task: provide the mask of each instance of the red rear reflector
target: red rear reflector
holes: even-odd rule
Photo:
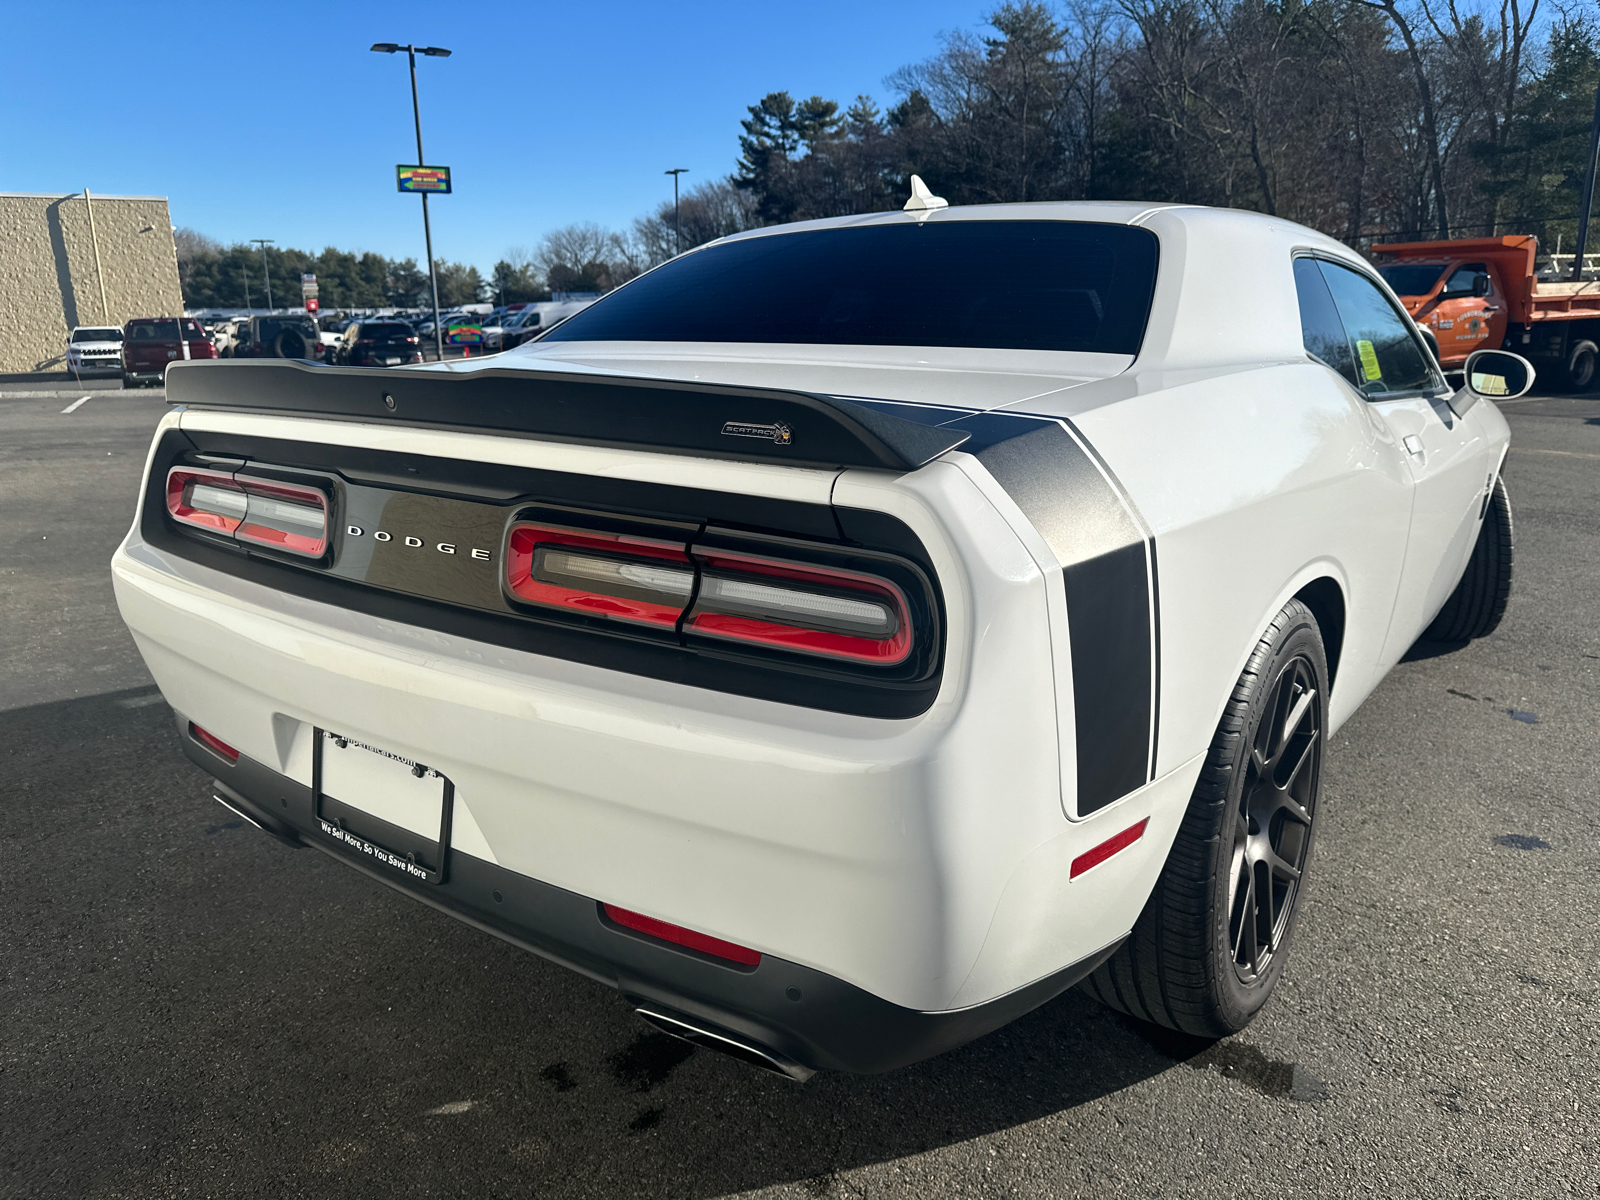
[[[748,966],[757,966],[762,959],[759,952],[678,926],[608,904],[601,904],[606,916],[617,924],[662,940]]]
[[[1139,840],[1142,836],[1150,818],[1143,818],[1136,824],[1074,858],[1071,864],[1069,878],[1076,878]]]
[[[239,757],[239,751],[230,746],[202,728],[191,722],[189,728],[191,735],[198,741],[227,761],[231,765],[236,763]]]
[[[319,558],[327,551],[327,497],[318,489],[201,468],[176,467],[169,471],[165,496],[169,513],[176,521],[258,545],[266,546],[305,557]]]
[[[705,568],[696,602],[686,626],[689,631],[713,637],[878,665],[892,665],[904,661],[912,649],[912,631],[905,598],[898,587],[883,579],[846,570],[780,562],[718,551],[699,556]]]
[[[694,568],[679,544],[604,532],[582,532],[531,524],[518,524],[511,530],[506,558],[507,584],[517,598],[530,603],[624,622],[674,628],[693,592]]]

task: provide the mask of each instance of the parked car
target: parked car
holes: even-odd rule
[[[314,321],[306,315],[253,316],[238,328],[231,356],[237,358],[316,359],[322,357],[321,341]]]
[[[1451,390],[1393,293],[1360,254],[1281,218],[1183,205],[1058,203],[884,213],[756,230],[695,249],[612,292],[512,356],[392,373],[393,393],[293,363],[176,367],[152,448],[139,512],[111,566],[120,609],[175,715],[182,746],[229,810],[292,845],[310,845],[433,907],[613,986],[654,1027],[790,1076],[895,1068],[982,1036],[1077,984],[1137,1018],[1213,1039],[1246,1026],[1282,980],[1308,890],[1326,745],[1419,636],[1460,642],[1496,628],[1512,581],[1507,422],[1496,405],[1532,385],[1527,361],[1491,348],[1465,363],[1466,388]],[[1368,721],[1355,736],[1414,757],[1418,730]],[[412,947],[406,967],[426,979],[430,950]]]
[[[530,306],[515,314],[502,328],[499,349],[507,350],[533,339],[543,332],[542,315],[538,309]]]
[[[341,365],[364,366],[399,366],[423,361],[420,339],[404,322],[382,320],[354,323],[347,327],[336,343],[333,361]]]
[[[192,318],[140,318],[128,322],[123,329],[122,376],[124,388],[163,383],[167,366],[175,361],[213,359],[218,358],[218,352],[198,321]]]
[[[67,371],[79,376],[121,373],[122,367],[123,329],[115,326],[77,326],[70,331],[66,354]]]

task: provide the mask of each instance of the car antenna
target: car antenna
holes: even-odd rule
[[[902,210],[917,215],[919,221],[925,219],[935,210],[948,207],[948,202],[942,197],[933,195],[919,175],[913,174],[910,179],[911,187],[911,195]]]

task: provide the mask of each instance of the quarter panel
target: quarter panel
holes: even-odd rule
[[[1388,665],[1381,655],[1404,558],[1411,497],[1411,479],[1387,433],[1329,370],[1309,363],[1264,367],[1150,392],[1081,413],[1075,421],[1117,474],[1154,532],[1159,553],[1162,685],[1157,775],[1166,774],[1208,746],[1228,695],[1262,631],[1310,564],[1325,560],[1346,591],[1347,619],[1340,673],[1329,708],[1335,728],[1364,699]]]

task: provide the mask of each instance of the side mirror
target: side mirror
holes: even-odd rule
[[[1516,354],[1495,350],[1479,350],[1468,356],[1464,367],[1465,385],[1448,399],[1447,404],[1458,417],[1464,417],[1481,396],[1504,400],[1521,397],[1530,391],[1537,375],[1530,362]]]
[[[1472,293],[1473,297],[1483,297],[1488,295],[1490,288],[1490,277],[1485,273],[1478,273],[1473,276]]]

